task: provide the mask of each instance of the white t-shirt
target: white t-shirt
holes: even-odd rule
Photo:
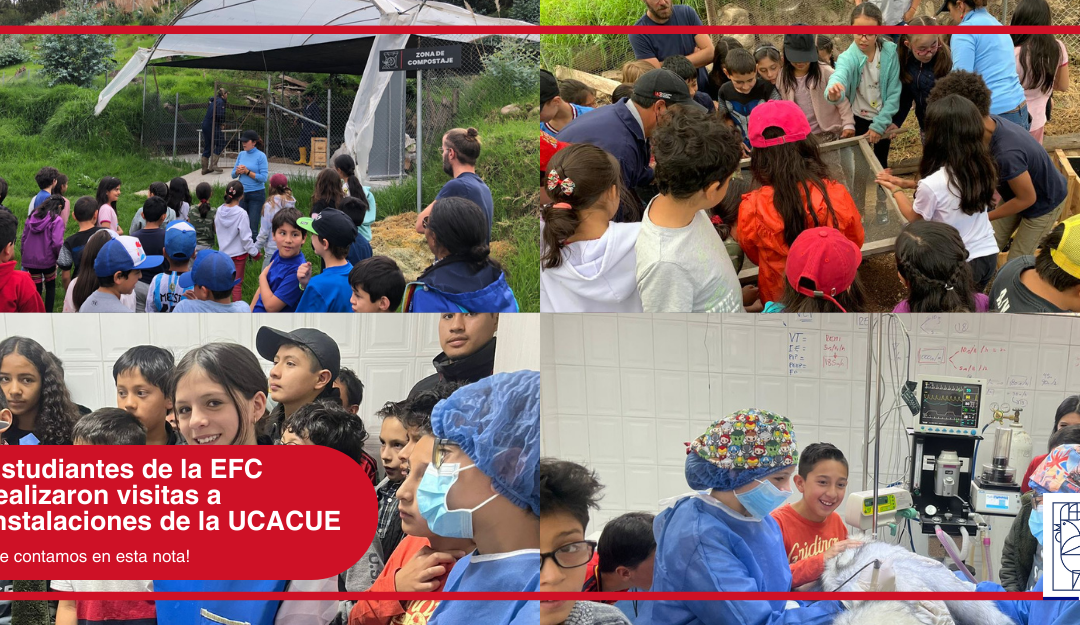
[[[873,61],[868,60],[863,66],[852,107],[854,115],[869,120],[873,120],[882,108],[880,81],[881,57],[882,52],[879,48],[875,53]]]
[[[999,253],[993,230],[986,211],[971,215],[967,215],[960,210],[960,197],[949,184],[946,169],[942,167],[927,177],[919,181],[913,206],[914,211],[926,220],[946,223],[957,229],[969,253],[969,261],[977,258]]]

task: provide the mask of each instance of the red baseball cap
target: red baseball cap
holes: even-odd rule
[[[752,147],[760,148],[801,141],[811,134],[811,127],[805,114],[796,102],[782,100],[770,100],[757,105],[751,112],[748,123],[749,140]],[[781,136],[769,139],[764,138],[763,134],[764,130],[771,127],[776,127],[784,131]]]
[[[796,291],[809,297],[822,298],[832,302],[844,312],[848,312],[836,301],[835,296],[847,290],[855,279],[862,257],[860,248],[848,239],[837,229],[830,227],[817,227],[804,230],[790,247],[785,272],[787,280]],[[803,279],[811,281],[815,288],[811,289],[800,284]]]
[[[270,178],[268,182],[271,187],[285,187],[288,183],[286,175],[282,173],[274,173]]]

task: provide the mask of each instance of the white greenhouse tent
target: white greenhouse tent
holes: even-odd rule
[[[151,65],[274,72],[285,71],[361,74],[362,78],[345,127],[344,142],[339,151],[353,155],[359,172],[367,173],[377,108],[395,72],[379,72],[377,63],[380,55],[371,52],[408,48],[410,34],[246,34],[243,25],[337,26],[446,27],[448,34],[423,34],[425,38],[444,41],[446,45],[472,42],[485,38],[483,34],[451,34],[455,26],[506,28],[533,26],[527,22],[481,16],[462,8],[441,2],[406,0],[195,0],[171,24],[186,27],[236,25],[236,34],[168,34],[160,36],[152,49],[140,48],[99,94],[94,114],[100,114],[115,95]],[[508,35],[529,42],[539,42],[538,35]]]

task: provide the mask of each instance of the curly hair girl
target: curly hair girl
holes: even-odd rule
[[[8,443],[14,443],[30,432],[43,444],[50,445],[72,444],[72,433],[74,422],[79,413],[65,384],[63,371],[49,352],[33,339],[15,336],[0,341],[0,388],[7,398],[14,417],[14,426],[3,434]]]

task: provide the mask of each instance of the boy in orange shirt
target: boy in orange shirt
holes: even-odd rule
[[[408,433],[409,441],[399,456],[408,468],[407,476],[397,492],[399,514],[405,537],[387,559],[383,570],[370,588],[369,592],[432,592],[440,590],[456,561],[475,548],[472,540],[440,537],[432,533],[417,507],[416,498],[417,487],[432,457],[435,438],[431,430],[431,412],[439,401],[447,398],[464,384],[458,383],[440,383],[434,389],[421,392],[399,404],[400,420]],[[351,609],[348,625],[424,625],[439,604],[438,600],[361,600]]]
[[[836,510],[844,502],[848,477],[848,464],[842,452],[830,443],[813,443],[802,452],[794,482],[803,498],[793,504],[786,504],[771,513],[781,530],[791,566],[793,590],[815,581],[822,575],[825,561],[841,553],[850,545],[859,544],[854,540],[848,540],[848,528]]]

